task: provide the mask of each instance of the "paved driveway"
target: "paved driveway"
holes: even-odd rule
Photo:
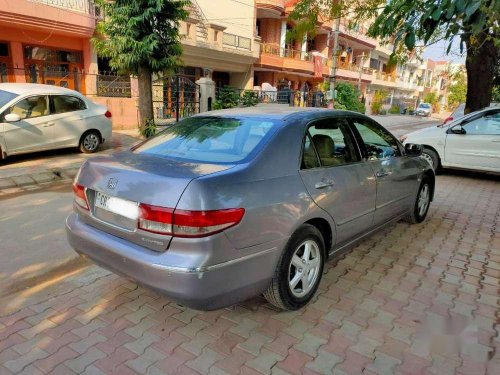
[[[199,312],[181,307],[155,293],[95,266],[49,281],[0,301],[0,374],[20,373],[87,374],[179,373],[184,374],[256,374],[260,373],[353,374],[469,374],[500,374],[499,300],[500,252],[500,182],[499,178],[465,174],[450,174],[438,177],[436,199],[425,222],[420,225],[397,224],[369,238],[336,263],[330,262],[325,271],[317,297],[306,309],[288,313],[276,311],[260,297],[240,305],[211,312]]]

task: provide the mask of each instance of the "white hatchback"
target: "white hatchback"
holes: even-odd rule
[[[500,108],[489,107],[457,119],[451,122],[413,132],[400,138],[405,143],[421,144],[424,148],[422,157],[428,161],[436,171],[439,167],[467,169],[494,172],[500,172]]]
[[[0,88],[0,159],[12,155],[44,150],[72,147],[79,147],[80,151],[86,153],[95,153],[103,142],[110,139],[112,133],[111,114],[105,106],[94,103],[78,92],[63,88],[49,85],[14,83],[1,83]]]

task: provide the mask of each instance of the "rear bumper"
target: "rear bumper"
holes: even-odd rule
[[[223,263],[188,268],[168,265],[169,250],[163,253],[148,251],[137,245],[101,231],[81,221],[76,213],[72,213],[66,220],[67,235],[70,244],[78,253],[87,256],[99,265],[116,273],[123,275],[160,292],[175,301],[192,308],[203,310],[210,310],[230,305],[239,302],[263,292],[269,283],[280,255],[280,244],[272,243],[268,244],[264,250],[234,259]]]

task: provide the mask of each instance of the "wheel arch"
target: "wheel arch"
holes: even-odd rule
[[[308,220],[303,224],[308,224],[313,226],[320,231],[321,235],[322,234],[325,245],[325,259],[327,258],[330,251],[333,245],[333,232],[330,223],[326,219],[319,217]]]

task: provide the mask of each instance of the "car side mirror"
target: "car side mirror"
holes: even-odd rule
[[[419,144],[410,143],[406,143],[408,144],[405,144],[405,154],[408,156],[413,157],[417,157],[422,155],[423,151],[423,146]]]
[[[21,120],[20,116],[17,114],[10,113],[5,115],[4,118],[6,122],[17,122]]]
[[[461,135],[466,134],[465,128],[464,130],[461,124],[450,129],[450,132],[454,134],[458,134]]]

